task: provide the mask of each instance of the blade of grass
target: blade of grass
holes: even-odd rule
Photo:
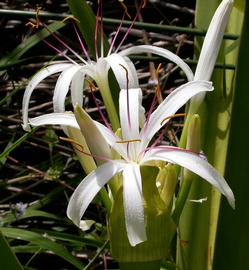
[[[0,248],[1,252],[0,253],[1,269],[8,270],[23,270],[23,268],[15,255],[12,251],[2,233],[0,231]]]
[[[6,149],[0,154],[0,160],[4,159],[7,156],[22,143],[35,132],[39,129],[37,128],[33,128],[31,131],[31,132],[25,134],[17,140]]]
[[[23,240],[30,242],[39,246],[43,249],[52,251],[53,252],[79,269],[82,269],[84,266],[79,260],[70,253],[69,252],[66,248],[59,244],[49,239],[46,234],[41,234],[26,230],[22,229],[10,228],[0,228],[0,230],[6,237]]]

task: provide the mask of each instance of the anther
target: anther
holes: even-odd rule
[[[167,117],[162,120],[160,124],[163,125],[164,122],[170,119],[178,117],[182,117],[186,116],[186,113],[178,113],[180,114],[175,114]]]
[[[80,22],[77,18],[72,15],[69,15],[63,19],[62,22],[64,23],[68,21],[68,20],[72,20],[74,22],[80,23]]]
[[[157,86],[156,91],[156,95],[159,105],[162,101],[161,88],[160,89],[159,75],[162,64],[160,63],[157,68],[156,71],[156,75],[158,83]]]
[[[124,4],[124,0],[119,0],[119,1],[121,5],[124,9],[125,14],[129,17],[130,20],[131,18],[131,17],[128,11],[128,9],[126,5]]]
[[[29,22],[24,25],[26,26],[30,26],[30,27],[38,29],[38,28],[40,24],[39,13],[41,9],[41,7],[37,6],[35,10],[36,12],[36,19],[35,23],[34,23],[30,21]]]
[[[121,144],[124,143],[130,143],[137,142],[141,142],[141,140],[139,139],[133,139],[131,140],[125,140],[117,141],[115,142]]]

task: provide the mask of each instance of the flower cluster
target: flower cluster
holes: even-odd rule
[[[212,83],[208,81],[211,75],[231,8],[232,0],[224,0],[216,12],[205,39],[202,51],[195,75],[184,61],[176,55],[165,49],[147,45],[136,46],[117,52],[111,53],[113,42],[107,56],[97,57],[96,61],[91,61],[87,53],[87,61],[73,51],[80,60],[80,64],[70,59],[71,63],[58,63],[46,67],[35,75],[27,86],[23,100],[23,126],[27,131],[30,125],[34,126],[49,125],[62,125],[67,133],[67,126],[79,129],[83,128],[78,119],[73,113],[65,112],[65,99],[70,89],[72,105],[77,108],[82,107],[83,94],[82,87],[91,78],[100,89],[109,117],[111,124],[110,126],[104,118],[105,125],[88,118],[92,128],[84,132],[89,132],[93,137],[96,133],[96,140],[103,140],[108,146],[110,151],[115,150],[117,159],[106,155],[105,162],[94,171],[85,177],[75,190],[70,200],[67,211],[68,216],[78,227],[86,209],[93,199],[103,186],[107,184],[110,179],[118,173],[122,173],[123,196],[126,230],[130,244],[134,246],[146,240],[146,234],[142,192],[142,185],[140,167],[157,160],[180,165],[195,173],[210,183],[226,196],[231,206],[234,207],[234,197],[232,192],[225,180],[208,162],[202,155],[176,147],[162,145],[156,140],[150,144],[156,134],[184,104],[194,97],[203,97],[205,93],[213,90]],[[146,118],[142,102],[142,93],[138,80],[135,67],[127,56],[142,53],[152,53],[166,58],[177,65],[185,72],[188,82],[177,88],[152,112],[152,107]],[[38,84],[47,77],[57,73],[61,73],[55,87],[53,99],[54,113],[28,119],[28,110],[31,94]],[[109,69],[112,69],[120,88],[119,99],[119,117],[115,110],[109,87],[108,76]],[[122,128],[119,136],[115,133],[118,128]],[[92,153],[95,158],[96,153]]]

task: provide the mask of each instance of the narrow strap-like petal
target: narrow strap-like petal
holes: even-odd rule
[[[194,79],[197,80],[210,80],[213,70],[217,57],[223,37],[229,17],[233,4],[233,0],[223,0],[217,9],[212,19],[205,37],[202,47],[200,55],[196,69]]]
[[[126,59],[118,54],[111,54],[111,55],[105,58],[105,59],[110,66],[112,70],[113,71],[119,85],[120,89],[127,89],[127,76],[126,72],[128,72],[128,79],[129,83],[128,84],[128,88],[139,88],[138,80],[136,71],[134,74],[135,67],[130,68],[132,64],[131,62],[127,63]]]
[[[75,65],[68,68],[62,72],[57,81],[54,92],[53,101],[54,112],[64,112],[65,110],[65,102],[66,96],[69,90],[69,89],[72,79],[75,75],[82,67],[80,66]]]
[[[127,156],[135,161],[138,151],[138,147],[140,147],[140,141],[135,141],[140,139],[139,132],[139,100],[140,88],[131,88],[127,90],[121,89],[119,97],[119,111],[121,127],[122,135],[122,139],[125,141],[131,141],[126,143],[127,145]]]
[[[96,126],[99,130],[109,145],[120,155],[126,160],[128,161],[127,151],[126,149],[126,145],[124,144],[118,143],[121,139],[117,136],[115,135],[113,131],[109,129],[100,123],[96,121],[94,121],[94,122]]]
[[[172,163],[177,164],[195,173],[201,177],[206,180],[219,190],[221,193],[225,195],[230,205],[234,208],[235,206],[235,201],[234,196],[232,191],[223,177],[207,162],[205,158],[201,157],[198,155],[183,149],[170,147],[160,147],[149,150],[144,157],[144,162],[151,160],[161,160]]]
[[[28,131],[29,130],[28,119],[28,111],[30,99],[32,93],[36,87],[41,81],[47,77],[64,70],[73,65],[71,64],[53,64],[55,65],[48,66],[37,73],[31,80],[27,86],[24,93],[22,105],[23,123],[23,128]]]
[[[179,57],[177,55],[166,49],[157,47],[156,46],[146,45],[141,45],[137,46],[134,46],[119,52],[119,54],[123,56],[127,55],[145,53],[150,53],[155,54],[170,60],[171,61],[180,67],[185,73],[189,81],[191,81],[193,78],[193,73],[189,66]]]
[[[140,169],[138,165],[127,165],[123,171],[123,195],[124,205],[125,221],[127,233],[128,238],[131,246],[135,246],[138,244],[147,240],[144,218],[144,212],[142,196],[142,185],[141,178]]]
[[[77,72],[75,72],[77,73],[73,76],[71,84],[71,98],[72,104],[74,107],[77,103],[78,104],[82,107],[83,105],[83,91],[85,76],[85,75],[81,70]]]
[[[172,92],[167,97],[157,108],[151,115],[148,123],[146,123],[144,127],[141,131],[141,138],[143,143],[143,147],[147,147],[148,144],[154,135],[163,125],[169,121],[169,119],[162,122],[166,118],[176,113],[178,109],[182,107],[187,101],[195,95],[202,92],[207,91],[213,91],[212,83],[207,81],[193,81],[185,84],[179,87]]]
[[[47,114],[39,116],[34,118],[30,118],[29,120],[29,124],[33,126],[53,125],[61,125],[75,128],[80,129],[78,124],[75,118],[74,114],[70,113],[49,113],[51,114]]]
[[[85,177],[75,190],[70,199],[67,209],[67,215],[73,222],[75,224],[80,228],[80,221],[85,211],[89,205],[96,195],[100,190],[112,177],[123,169],[124,164],[116,162],[112,162],[110,161],[100,166],[94,171]]]
[[[121,89],[119,97],[119,111],[121,127],[123,138],[125,140],[138,139],[139,135],[139,97],[140,89],[138,88],[132,89],[134,88],[131,88],[127,90],[125,89]]]

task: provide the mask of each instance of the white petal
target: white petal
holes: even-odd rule
[[[217,9],[212,19],[205,37],[196,69],[194,79],[197,80],[210,80],[213,70],[217,57],[223,37],[233,4],[233,0],[223,0]]]
[[[119,111],[121,128],[122,134],[122,138],[124,141],[128,140],[136,140],[140,139],[139,132],[139,98],[140,88],[131,88],[127,89],[129,90],[121,89],[119,97]],[[132,141],[134,142],[129,142],[125,143],[127,150],[127,155],[130,159],[135,161],[137,156],[141,142],[137,141]]]
[[[124,89],[121,89],[119,96],[119,112],[123,139],[126,140],[138,139],[139,135],[139,97],[140,89],[138,88],[132,89],[134,88],[129,88],[128,90]]]
[[[139,126],[142,128],[144,125],[146,119],[145,114],[145,110],[143,106],[142,107],[143,96],[142,91],[140,88],[138,99],[139,97]]]
[[[182,107],[187,101],[195,95],[202,92],[207,91],[213,91],[212,82],[202,81],[193,81],[185,84],[179,87],[172,92],[167,97],[157,108],[151,115],[148,123],[146,123],[144,127],[141,131],[141,136],[143,143],[143,147],[146,147],[154,135],[162,126],[161,122],[166,118],[176,113],[178,109]],[[169,121],[169,120],[163,121],[163,125]]]
[[[135,246],[140,243],[146,241],[147,239],[145,228],[144,217],[144,212],[142,196],[142,185],[141,178],[140,169],[138,165],[127,165],[123,171],[123,192],[124,208],[126,228],[129,241],[131,246]]]
[[[83,89],[84,85],[85,75],[82,71],[78,71],[74,76],[72,79],[71,86],[71,100],[74,107],[77,103],[78,104],[82,107],[83,105]]]
[[[134,74],[135,67],[131,68],[131,62],[127,63],[127,62],[124,57],[123,57],[118,54],[111,54],[111,55],[105,58],[105,59],[108,63],[112,69],[119,85],[121,90],[122,89],[127,89],[127,77],[126,70],[128,73],[128,88],[139,88],[138,80],[136,71]]]
[[[48,66],[43,69],[36,74],[31,80],[27,86],[24,93],[22,106],[23,122],[23,127],[25,130],[29,130],[28,119],[28,109],[31,95],[37,85],[44,79],[49,76],[62,71],[71,66],[73,65],[71,64],[57,64],[49,66]]]
[[[65,99],[69,89],[72,79],[77,72],[83,67],[76,65],[68,68],[62,72],[57,81],[54,92],[53,101],[54,112],[58,113],[59,112],[64,112],[65,110]]]
[[[179,57],[175,54],[166,49],[157,47],[156,46],[146,45],[141,45],[139,46],[134,46],[119,52],[119,54],[123,56],[127,55],[145,53],[150,53],[155,54],[170,60],[180,67],[185,73],[189,81],[191,81],[193,78],[193,73],[189,66]]]
[[[206,180],[218,189],[221,193],[225,195],[230,205],[234,208],[235,206],[235,201],[234,196],[232,191],[223,177],[203,158],[198,155],[183,149],[170,147],[165,147],[161,148],[159,147],[150,150],[147,152],[143,161],[144,162],[152,160],[161,160],[179,165],[186,168],[191,171],[195,173],[201,177]]]
[[[30,125],[34,126],[53,125],[61,125],[75,128],[80,129],[78,124],[75,118],[74,114],[70,113],[50,113],[52,114],[47,114],[39,116],[34,118],[30,118],[29,121]]]
[[[128,159],[127,153],[126,146],[127,145],[118,143],[116,142],[120,141],[122,140],[117,136],[115,135],[113,131],[109,129],[100,123],[96,121],[94,121],[95,124],[107,142],[111,147],[115,149],[115,151],[121,155],[125,160],[129,160]]]
[[[67,215],[73,222],[75,224],[80,228],[80,221],[85,211],[89,205],[96,195],[100,190],[112,177],[123,169],[124,164],[110,161],[100,166],[94,171],[85,177],[75,190],[70,199],[67,209]]]

